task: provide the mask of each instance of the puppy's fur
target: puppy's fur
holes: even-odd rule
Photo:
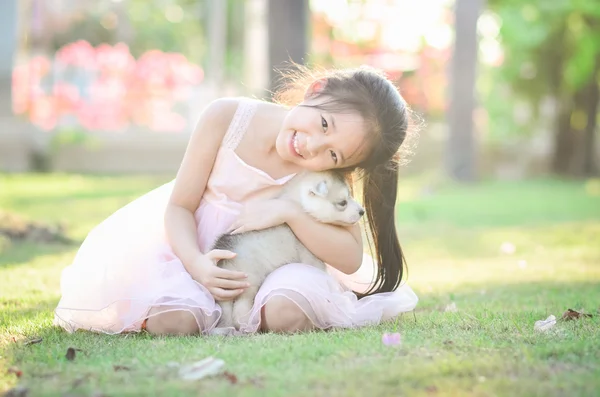
[[[214,244],[213,249],[229,250],[237,254],[235,258],[218,261],[218,266],[227,269],[245,272],[248,276],[249,287],[233,301],[220,302],[222,314],[218,327],[233,327],[239,331],[241,317],[249,313],[259,288],[269,273],[288,263],[304,263],[325,270],[325,264],[311,253],[296,237],[292,231],[285,223],[271,228],[232,235],[226,234],[219,237]],[[303,210],[319,221],[332,224],[349,226],[358,222],[364,213],[364,209],[350,196],[350,190],[342,175],[333,171],[305,172],[298,175],[285,185],[279,197],[299,203]]]

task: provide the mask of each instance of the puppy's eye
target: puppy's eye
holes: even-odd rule
[[[347,201],[345,200],[340,201],[338,204],[338,205],[342,207],[345,207],[347,205]]]

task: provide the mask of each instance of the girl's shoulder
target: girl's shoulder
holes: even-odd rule
[[[246,110],[255,113],[263,113],[280,107],[280,105],[274,104],[263,100],[247,97],[223,97],[211,101],[204,109],[201,115],[201,119],[209,122],[214,126],[220,126],[226,130],[233,120],[237,113],[242,113]]]
[[[243,98],[233,97],[222,97],[224,98],[219,98],[212,101],[203,109],[200,119],[213,125],[218,125],[225,128],[232,120],[240,104],[243,100]]]

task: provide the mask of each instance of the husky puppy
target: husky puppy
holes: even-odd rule
[[[298,239],[286,223],[271,228],[232,235],[226,234],[219,237],[213,245],[213,249],[231,250],[237,254],[235,258],[218,261],[217,266],[227,269],[245,272],[248,276],[249,287],[233,301],[220,302],[222,314],[218,327],[233,327],[239,331],[241,318],[249,313],[259,288],[269,273],[288,263],[304,263],[325,270],[325,264],[311,253]],[[342,175],[333,171],[305,172],[296,176],[284,186],[279,197],[299,203],[305,212],[321,222],[339,225],[352,225],[359,221],[365,211],[350,195],[350,190]]]

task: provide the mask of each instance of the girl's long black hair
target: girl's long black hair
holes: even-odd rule
[[[323,98],[315,107],[332,112],[358,112],[369,125],[370,139],[363,144],[368,145],[369,155],[361,162],[350,169],[342,170],[361,181],[363,203],[367,216],[365,228],[368,243],[377,266],[377,272],[370,288],[366,291],[354,291],[359,298],[377,293],[394,291],[402,282],[406,261],[399,240],[395,222],[396,216],[395,209],[398,187],[398,177],[399,151],[407,136],[411,112],[398,90],[383,74],[371,68],[326,71],[318,75],[302,66],[296,65],[295,69],[285,76],[288,80],[283,89],[275,94],[274,101],[287,105],[297,105],[304,99],[308,88],[314,81],[319,81],[319,90],[314,94],[314,98]]]

